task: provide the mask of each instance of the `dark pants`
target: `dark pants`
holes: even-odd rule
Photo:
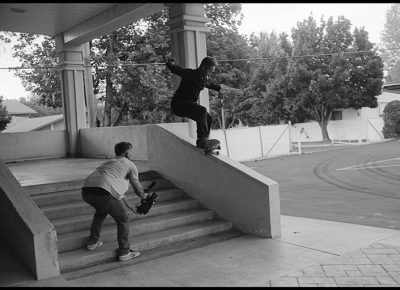
[[[193,102],[193,103],[188,102],[186,103],[171,103],[171,109],[174,114],[181,117],[186,117],[191,119],[195,121],[197,125],[197,139],[201,139],[208,138],[209,136],[212,123],[212,117],[207,111],[205,107]]]
[[[114,219],[117,225],[117,237],[120,255],[129,252],[130,247],[129,238],[129,217],[124,204],[122,200],[117,200],[102,188],[96,187],[84,187],[82,190],[82,196],[83,200],[93,207],[96,210],[94,214],[90,230],[89,244],[95,244],[99,239],[103,223],[108,214]]]

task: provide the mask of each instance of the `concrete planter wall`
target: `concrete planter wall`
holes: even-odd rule
[[[66,134],[64,130],[54,131],[47,130],[49,131],[36,131],[16,133],[0,133],[0,158],[4,161],[13,161],[47,158],[53,158],[66,157]]]
[[[8,168],[1,160],[0,163],[0,227],[1,235],[10,245],[16,253],[32,272],[38,280],[54,277],[60,275],[58,261],[57,238],[55,228],[37,206],[28,194],[24,190]]]
[[[171,131],[167,130],[167,126],[148,125],[147,130],[149,167],[163,175],[177,186],[215,212],[224,219],[232,222],[235,228],[245,233],[253,234],[265,237],[279,237],[281,233],[280,220],[280,211],[279,188],[278,183],[256,172],[237,162],[222,155],[205,157],[204,152],[193,146],[194,140],[177,136]]]

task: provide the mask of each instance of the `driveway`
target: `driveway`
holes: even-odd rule
[[[357,145],[342,147],[337,147],[337,149],[298,155],[293,155],[242,163],[247,166],[279,183],[281,203],[281,214],[286,215],[320,219],[381,227],[400,230],[400,140],[366,145]]]

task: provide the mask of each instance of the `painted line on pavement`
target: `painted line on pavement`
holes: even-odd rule
[[[367,165],[376,164],[378,163],[391,161],[396,160],[396,161],[399,160],[400,162],[400,158],[391,158],[393,159],[389,159],[372,162],[359,165],[352,166],[338,169],[335,170],[355,170],[373,168],[391,167],[395,167],[400,166],[400,164],[385,165],[373,166],[365,166]]]

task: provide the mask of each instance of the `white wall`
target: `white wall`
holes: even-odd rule
[[[301,142],[318,141],[322,141],[322,134],[321,129],[318,123],[316,122],[309,122],[305,123],[297,123],[292,125],[292,131],[291,129],[292,135],[292,142],[296,142],[300,141]]]
[[[24,132],[0,134],[0,158],[4,161],[10,161],[32,159],[49,158],[66,157],[66,138],[65,131],[48,131],[38,131]]]
[[[380,110],[379,104],[380,105],[382,104],[380,103],[379,103],[377,108],[375,108],[363,107],[361,110],[361,118],[365,119],[374,118],[378,118],[380,114],[379,110]]]
[[[115,156],[114,149],[115,144],[122,141],[129,142],[133,144],[134,160],[147,160],[147,144],[146,125],[134,125],[132,126],[106,127],[86,128],[80,129],[79,133],[80,135],[80,148],[82,157],[94,157],[111,158]],[[177,134],[183,136],[188,135],[188,123],[168,123],[161,126],[167,126]]]
[[[222,153],[237,161],[242,161],[249,160],[261,157],[284,154],[288,154],[290,151],[290,144],[289,137],[290,131],[288,125],[277,125],[253,127],[248,127],[228,129],[224,131],[222,130],[211,130],[210,134],[210,138],[220,140],[221,144],[221,153]]]
[[[216,156],[205,156],[203,152],[194,146],[192,138],[180,138],[160,126],[154,125],[147,125],[149,167],[158,172],[178,187],[226,220],[231,221],[235,228],[246,233],[267,237],[279,237],[281,233],[279,188],[278,183],[260,174],[237,162],[222,155]]]
[[[124,141],[132,143],[133,147],[134,157],[135,160],[147,160],[147,154],[146,131],[146,126],[135,125],[137,126],[104,127],[88,128],[83,128],[79,130],[80,138],[80,145],[81,157],[94,157],[111,158],[115,156],[114,147],[116,143]]]
[[[379,141],[383,139],[384,139],[383,132],[382,132],[384,124],[383,118],[371,118],[367,120],[367,137],[369,141]]]
[[[19,257],[31,271],[38,280],[54,277],[60,275],[58,261],[57,238],[57,234],[54,226],[25,191],[18,181],[5,164],[0,159],[0,233],[11,246],[15,252]],[[0,258],[0,263],[4,262]]]
[[[382,118],[378,117],[365,119],[360,118],[351,120],[346,120],[330,121],[328,124],[328,133],[331,139],[354,140],[358,140],[360,139],[370,141],[379,141],[383,139],[382,129],[384,124]],[[322,141],[322,134],[320,126],[317,122],[310,122],[306,123],[297,123],[292,126],[292,142],[296,142],[300,140],[302,142],[311,142]],[[303,132],[299,135],[300,130]]]

